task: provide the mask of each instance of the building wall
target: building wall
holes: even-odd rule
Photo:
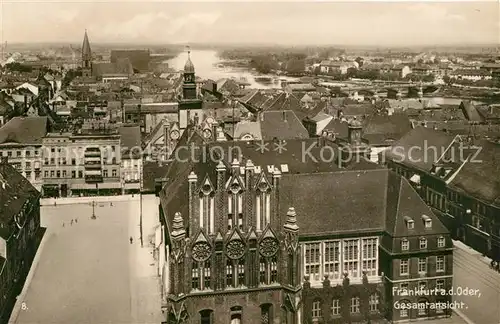
[[[86,185],[85,176],[85,149],[91,147],[98,147],[101,151],[102,157],[101,166],[104,179],[103,183],[98,186],[101,189],[111,188],[116,189],[121,189],[121,170],[120,140],[118,135],[102,136],[84,136],[68,134],[57,135],[53,134],[43,139],[42,158],[43,164],[42,169],[43,183],[45,186],[52,185],[59,188],[59,195],[64,194],[61,190],[63,185],[67,186],[68,191],[66,195],[71,195],[73,190],[80,190]]]
[[[8,157],[9,164],[13,165],[36,189],[40,190],[43,183],[41,168],[42,168],[41,145],[30,145],[0,144],[0,156]]]

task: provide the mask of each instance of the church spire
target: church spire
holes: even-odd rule
[[[87,31],[85,28],[84,41],[83,39],[82,52],[82,59],[85,63],[85,61],[90,61],[92,57],[92,54],[90,45],[87,33]]]

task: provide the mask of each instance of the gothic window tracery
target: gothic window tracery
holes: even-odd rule
[[[229,258],[235,260],[235,259],[239,259],[244,255],[245,251],[245,244],[240,240],[232,240],[227,244],[226,249],[226,253]]]
[[[259,246],[259,250],[261,254],[265,257],[270,257],[274,256],[277,252],[279,248],[279,244],[277,240],[274,238],[270,237],[266,237],[260,242]]]
[[[270,196],[271,189],[269,185],[263,177],[262,179],[258,186],[257,185],[256,202],[257,230],[263,230],[266,226],[266,225],[270,223],[270,204],[271,194]]]
[[[200,213],[199,217],[200,227],[206,229],[209,234],[213,234],[215,230],[215,219],[214,215],[215,211],[214,200],[214,191],[213,187],[208,179],[206,179],[204,185],[201,187],[199,195],[199,206],[200,204],[199,213]]]

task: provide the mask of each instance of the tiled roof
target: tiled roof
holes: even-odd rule
[[[234,136],[235,139],[240,139],[247,134],[252,136],[253,139],[257,140],[261,140],[262,138],[260,126],[259,122],[242,121],[240,122],[239,122],[235,125]]]
[[[294,112],[290,110],[283,110],[281,111],[263,111],[259,120],[261,127],[261,132],[263,140],[282,139],[288,140],[289,139],[304,139],[309,137],[307,130],[305,128]]]
[[[435,130],[423,127],[416,127],[409,132],[396,142],[395,142],[391,148],[384,152],[385,157],[399,163],[413,167],[428,172],[431,170],[432,166],[437,160],[453,142],[455,137],[440,131]]]
[[[382,144],[397,140],[398,140],[413,128],[407,114],[397,113],[392,115],[384,115],[376,114],[369,117],[365,122],[363,129],[363,138],[368,140],[369,144]]]
[[[0,222],[3,224],[0,227],[0,237],[7,240],[13,232],[17,230],[16,225],[12,223],[14,215],[17,215],[27,201],[39,198],[40,194],[26,178],[24,177],[9,164],[0,163]]]
[[[141,143],[141,134],[139,126],[124,126],[117,128],[120,135],[120,143],[122,152],[121,153],[122,159],[128,159],[133,158],[135,159],[140,158],[141,154],[140,155]]]
[[[47,117],[14,117],[5,124],[4,126],[0,127],[0,143],[13,142],[23,144],[42,144],[42,138],[47,134]]]
[[[343,121],[339,119],[332,119],[325,127],[323,130],[326,131],[333,131],[336,135],[336,137],[344,139],[348,137],[348,123],[347,121]]]
[[[149,192],[155,192],[155,180],[164,177],[168,169],[168,165],[164,164],[159,164],[155,162],[146,161],[143,165],[143,190]]]
[[[478,152],[477,156],[473,156],[475,160],[470,160],[465,163],[451,182],[450,186],[460,191],[465,192],[470,195],[478,198],[486,202],[500,207],[500,145],[483,140],[477,143],[477,149],[474,150],[474,155]]]

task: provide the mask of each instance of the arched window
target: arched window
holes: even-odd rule
[[[378,312],[379,308],[379,295],[375,293],[371,295],[370,294],[369,300],[369,304],[370,312],[374,313]]]
[[[200,316],[200,324],[213,324],[213,311],[209,309],[206,309],[199,312]]]
[[[230,187],[228,194],[228,230],[231,230],[234,226],[238,226],[241,231],[243,228],[243,200],[242,189],[239,184],[235,181]]]
[[[242,258],[238,260],[237,270],[238,272],[238,286],[244,286],[245,284],[245,260],[246,259]]]
[[[208,232],[210,234],[214,233],[215,229],[214,210],[215,210],[214,205],[214,192],[213,188],[210,183],[207,179],[201,189],[199,196],[199,220],[201,228],[205,228]]]
[[[401,307],[399,310],[399,317],[403,319],[408,318],[409,318],[409,308],[405,307]],[[402,300],[398,303],[400,303],[400,305],[407,305],[411,302],[408,300]]]
[[[418,311],[417,313],[419,317],[422,316],[426,316],[428,315],[428,311],[427,307],[428,303],[427,299],[423,298],[422,298],[418,300]]]
[[[226,263],[226,286],[229,287],[234,287],[233,270],[233,261],[229,259],[228,259]]]
[[[235,306],[230,308],[231,312],[230,314],[231,316],[231,324],[241,324],[242,320],[242,307],[240,306]]]
[[[263,230],[266,226],[266,225],[270,223],[270,201],[271,197],[270,192],[271,190],[268,184],[264,181],[259,184],[257,192],[256,201],[257,230]]]
[[[272,308],[273,305],[268,303],[264,304],[263,303],[260,307],[261,311],[261,324],[269,324],[273,323]]]

